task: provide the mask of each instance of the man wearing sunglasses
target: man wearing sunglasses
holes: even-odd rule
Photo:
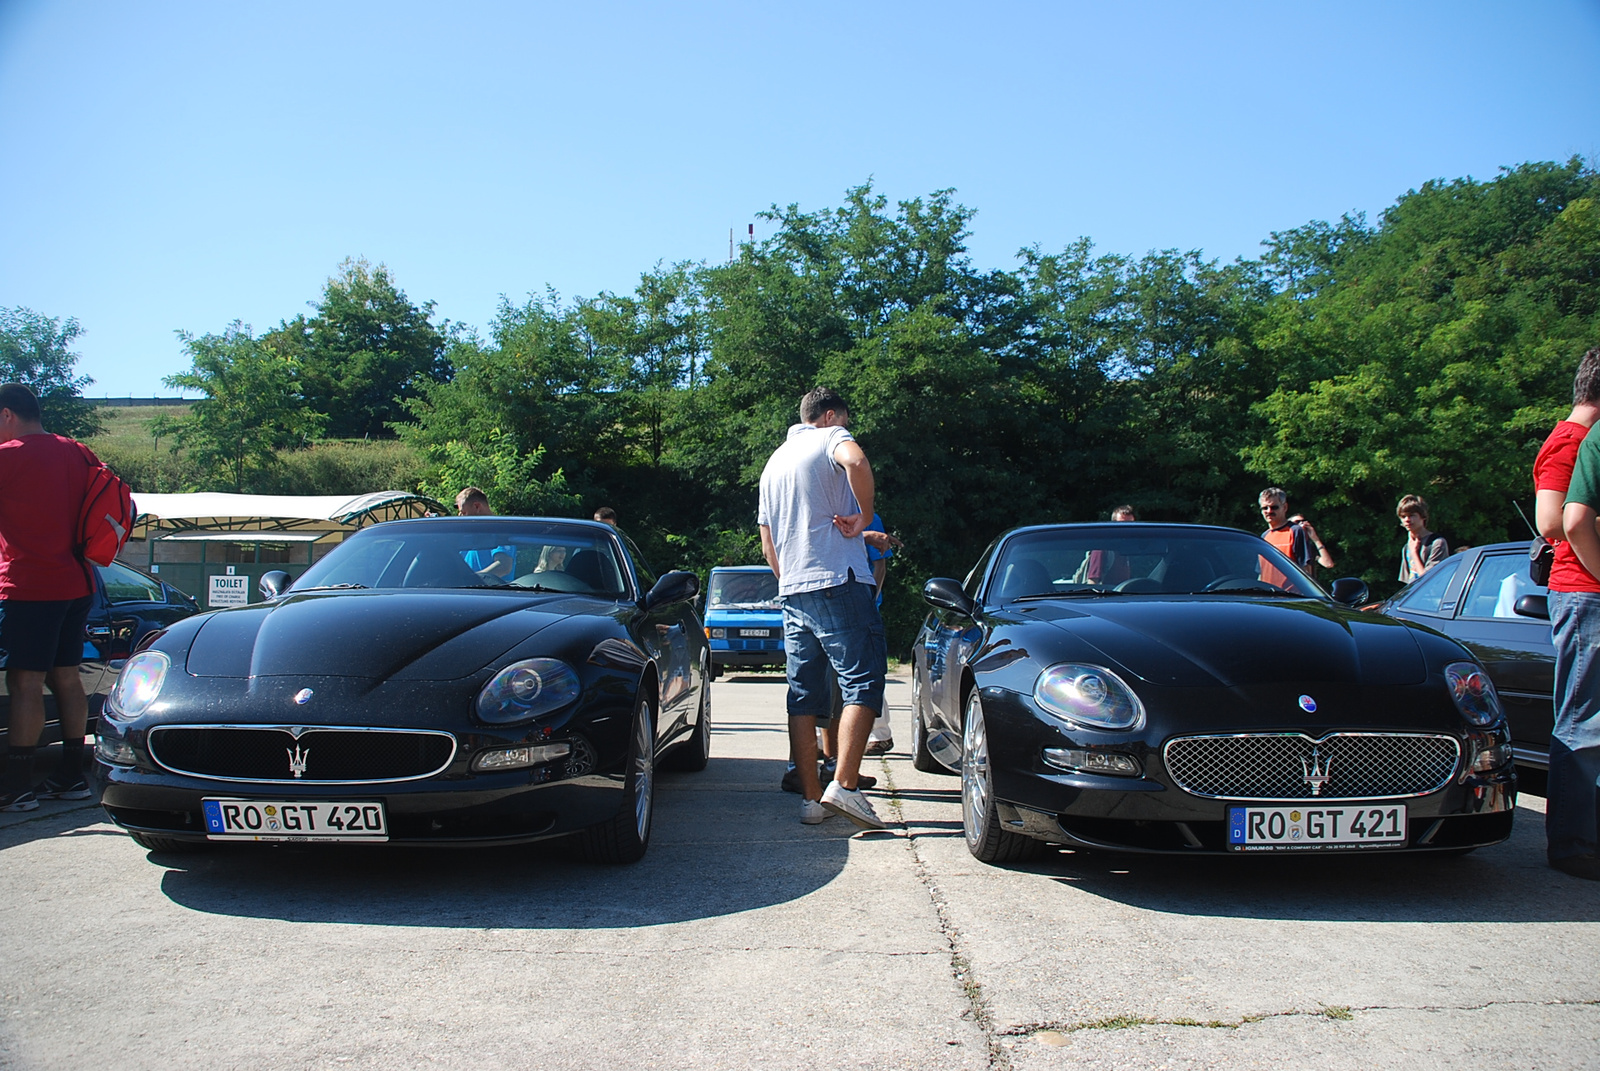
[[[1298,566],[1314,576],[1315,565],[1332,570],[1336,562],[1313,526],[1302,517],[1289,517],[1286,492],[1276,486],[1262,491],[1258,499],[1262,515],[1268,527],[1262,536]]]

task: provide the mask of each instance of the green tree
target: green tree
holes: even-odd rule
[[[301,393],[296,360],[277,351],[267,340],[254,338],[249,327],[236,321],[220,335],[176,332],[191,360],[190,370],[164,378],[166,386],[202,392],[206,396],[194,402],[182,418],[159,418],[151,424],[153,433],[172,436],[187,451],[206,474],[206,485],[199,489],[256,490],[255,482],[277,466],[280,451],[305,445],[321,431],[325,417],[309,408]]]
[[[484,446],[474,446],[458,440],[446,442],[431,452],[432,471],[422,486],[423,492],[443,502],[452,502],[459,491],[468,486],[475,486],[484,491],[497,512],[505,515],[574,516],[582,509],[579,499],[568,490],[564,474],[558,469],[545,478],[538,476],[545,455],[542,448],[523,453],[512,434],[497,429],[491,432]]]
[[[101,430],[95,415],[95,406],[81,397],[82,389],[94,381],[90,376],[76,374],[77,355],[68,348],[83,332],[74,318],[49,317],[22,307],[0,310],[0,382],[15,382],[29,385],[40,398],[44,426],[51,432],[79,439],[90,437]]]
[[[262,339],[279,352],[297,359],[301,389],[310,409],[327,415],[326,435],[335,438],[393,437],[392,425],[408,419],[405,402],[417,396],[424,384],[448,380],[451,371],[445,355],[449,335],[431,322],[434,303],[413,304],[396,285],[386,265],[373,267],[361,258],[343,261],[337,274],[328,280],[314,315],[286,322]]]
[[[1432,523],[1456,543],[1490,542],[1527,534],[1511,503],[1531,500],[1530,467],[1539,442],[1568,407],[1572,372],[1582,352],[1600,340],[1600,212],[1600,176],[1576,159],[1566,164],[1528,164],[1505,171],[1493,181],[1430,182],[1400,198],[1373,228],[1352,220],[1276,235],[1267,262],[1307,266],[1274,297],[1254,336],[1278,379],[1254,411],[1267,424],[1261,441],[1240,451],[1253,470],[1291,490],[1301,507],[1316,511],[1319,530],[1341,547],[1348,563],[1375,584],[1392,585],[1398,532],[1392,520],[1395,503],[1405,493],[1421,493],[1432,505]]]

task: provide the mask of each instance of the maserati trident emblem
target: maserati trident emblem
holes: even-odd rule
[[[303,688],[294,695],[293,700],[297,705],[304,705],[309,702],[314,693],[312,689],[308,688]]]
[[[1302,710],[1308,713],[1315,713],[1317,709],[1317,705],[1314,699],[1310,695],[1301,694],[1298,699],[1298,704]]]
[[[1311,754],[1301,759],[1305,783],[1311,790],[1314,797],[1318,796],[1331,779],[1331,755],[1325,758],[1321,756],[1318,748],[1313,746]]]
[[[289,759],[290,771],[295,779],[301,779],[306,771],[309,750],[305,750],[297,743],[293,750],[285,749]]]

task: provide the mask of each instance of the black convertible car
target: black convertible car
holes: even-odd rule
[[[315,564],[287,590],[287,574],[269,574],[261,580],[266,602],[199,615],[169,626],[124,666],[102,714],[97,751],[105,810],[145,848],[171,850],[219,840],[439,844],[509,843],[570,835],[585,856],[621,863],[642,857],[650,837],[657,760],[702,770],[709,752],[709,662],[704,636],[691,604],[699,583],[690,572],[652,577],[629,541],[607,525],[592,522],[487,517],[402,520],[363,529]]]
[[[934,607],[913,650],[913,762],[922,771],[960,771],[965,835],[972,854],[987,862],[1019,861],[1036,855],[1045,843],[1141,852],[1221,852],[1419,850],[1461,852],[1507,839],[1512,829],[1516,782],[1507,727],[1494,687],[1467,649],[1431,631],[1353,609],[1367,597],[1360,580],[1337,580],[1331,597],[1258,536],[1216,527],[1117,523],[1023,528],[1006,533],[987,550],[966,581],[930,579],[924,595]]]

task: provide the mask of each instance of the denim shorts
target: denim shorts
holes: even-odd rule
[[[882,620],[874,603],[875,585],[852,580],[830,588],[783,596],[785,646],[788,683],[787,708],[789,717],[813,716],[823,720],[831,715],[831,684],[828,671],[830,664],[838,680],[843,706],[860,705],[882,715],[886,680],[886,641]]]

